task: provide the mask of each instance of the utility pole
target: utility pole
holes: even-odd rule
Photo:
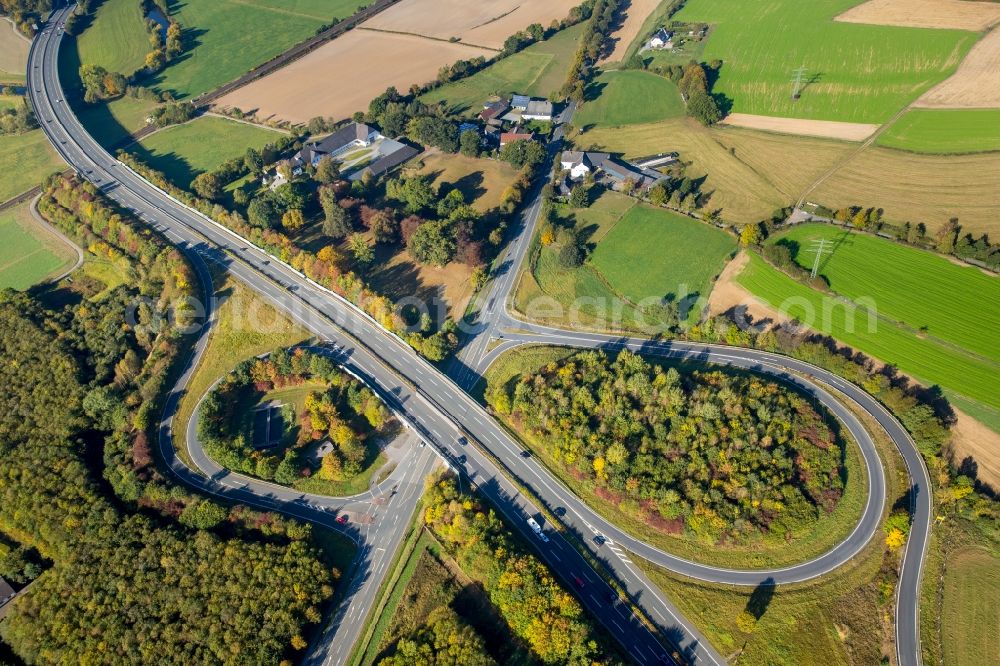
[[[794,102],[799,99],[801,95],[803,82],[806,72],[806,67],[803,65],[793,71],[793,89],[791,98]]]
[[[811,278],[815,278],[817,276],[822,255],[825,253],[826,249],[825,245],[827,241],[824,239],[820,239],[812,241],[813,247],[812,249],[815,253],[815,258],[811,273]]]

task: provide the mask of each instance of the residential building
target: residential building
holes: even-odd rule
[[[571,180],[579,180],[592,173],[602,175],[616,189],[621,187],[627,181],[631,181],[638,189],[645,189],[665,178],[663,174],[628,163],[619,162],[608,153],[564,151],[560,158],[560,164],[563,170],[568,171]]]
[[[647,46],[652,49],[673,49],[672,33],[661,27],[649,40]]]
[[[529,96],[523,95],[513,95],[511,105],[514,109],[522,111],[526,110],[531,100]]]
[[[497,120],[505,114],[509,110],[510,106],[506,99],[502,99],[497,101],[487,103],[479,114],[479,118],[484,122],[488,123]]]
[[[575,151],[564,151],[560,158],[560,163],[563,170],[568,171],[572,180],[580,180],[601,166],[611,155],[604,153],[587,152]]]

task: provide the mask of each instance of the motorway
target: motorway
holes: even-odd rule
[[[519,322],[506,312],[506,301],[538,218],[538,194],[527,207],[505,259],[506,267],[488,288],[490,306],[472,345],[480,345],[475,359],[464,358],[467,382],[501,351],[520,344],[541,342],[587,347],[628,347],[674,356],[748,367],[801,385],[841,418],[858,440],[870,472],[871,494],[864,514],[853,534],[830,552],[807,563],[772,571],[737,571],[710,567],[671,556],[616,528],[583,503],[532,458],[521,456],[523,448],[462,388],[357,309],[239,237],[179,203],[119,163],[88,135],[64,99],[56,63],[67,10],[57,11],[32,45],[28,68],[29,96],[44,131],[66,161],[102,190],[183,248],[204,270],[202,255],[225,266],[230,273],[299,321],[320,338],[336,345],[343,364],[377,391],[403,422],[430,444],[414,469],[433,464],[429,452],[434,449],[477,487],[522,534],[537,545],[540,556],[573,588],[572,578],[579,575],[585,586],[576,592],[583,603],[639,664],[659,663],[668,656],[658,637],[649,631],[625,603],[608,603],[612,591],[562,533],[575,533],[593,551],[637,605],[692,662],[721,664],[725,661],[631,562],[627,550],[678,573],[715,582],[743,585],[776,584],[810,579],[827,573],[854,556],[874,534],[884,506],[884,475],[868,434],[831,394],[804,376],[841,391],[877,419],[899,447],[913,480],[914,524],[907,544],[898,595],[897,648],[901,665],[921,663],[916,614],[920,570],[929,532],[930,500],[928,475],[913,443],[896,420],[866,393],[821,369],[781,356],[745,349],[681,343],[659,343],[552,329]],[[319,521],[331,514],[314,508],[280,497],[277,488],[220,470],[203,476],[190,470],[184,480],[210,492],[260,506],[281,503],[281,511]],[[343,664],[344,655],[336,649],[347,637],[339,633],[336,640],[319,641],[309,661]],[[546,524],[547,545],[539,542],[524,521],[545,508],[560,515],[560,525]],[[364,548],[351,587],[378,580],[386,572],[373,565],[373,551]],[[365,539],[392,554],[389,521],[381,520]],[[334,623],[343,631],[363,624],[348,613],[347,603]],[[161,444],[166,455],[171,453],[168,415]],[[499,347],[484,354],[492,338],[503,341]],[[594,543],[595,533],[611,539],[603,545]]]

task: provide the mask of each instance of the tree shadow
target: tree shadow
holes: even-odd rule
[[[769,577],[756,586],[747,602],[745,611],[753,615],[755,619],[759,621],[768,609],[770,603],[773,598],[776,587],[776,583],[772,577]]]
[[[604,91],[607,86],[607,83],[594,81],[587,85],[584,91],[584,102],[592,102],[598,99]]]
[[[487,189],[483,185],[485,179],[482,171],[476,171],[468,174],[449,184],[449,188],[458,189],[463,195],[467,203],[472,203],[487,193]]]

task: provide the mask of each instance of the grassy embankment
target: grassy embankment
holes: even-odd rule
[[[854,528],[866,501],[867,483],[860,452],[854,442],[845,442],[844,462],[847,480],[844,493],[834,510],[811,525],[793,534],[790,540],[783,535],[764,536],[755,544],[740,546],[700,542],[687,535],[672,535],[657,531],[636,516],[598,496],[596,492],[597,485],[590,479],[579,479],[549,454],[546,446],[508,420],[507,424],[530,449],[535,457],[596,511],[622,529],[641,537],[649,543],[681,557],[718,566],[736,568],[759,568],[785,566],[820,555],[845,538]],[[539,346],[533,346],[514,350],[503,355],[485,373],[485,385],[505,385],[524,375],[536,372],[548,363],[558,361],[574,353],[573,349]],[[647,357],[651,361],[667,367],[671,365],[692,369],[705,368],[700,364],[679,364],[655,357]],[[482,383],[476,393],[485,389]]]

